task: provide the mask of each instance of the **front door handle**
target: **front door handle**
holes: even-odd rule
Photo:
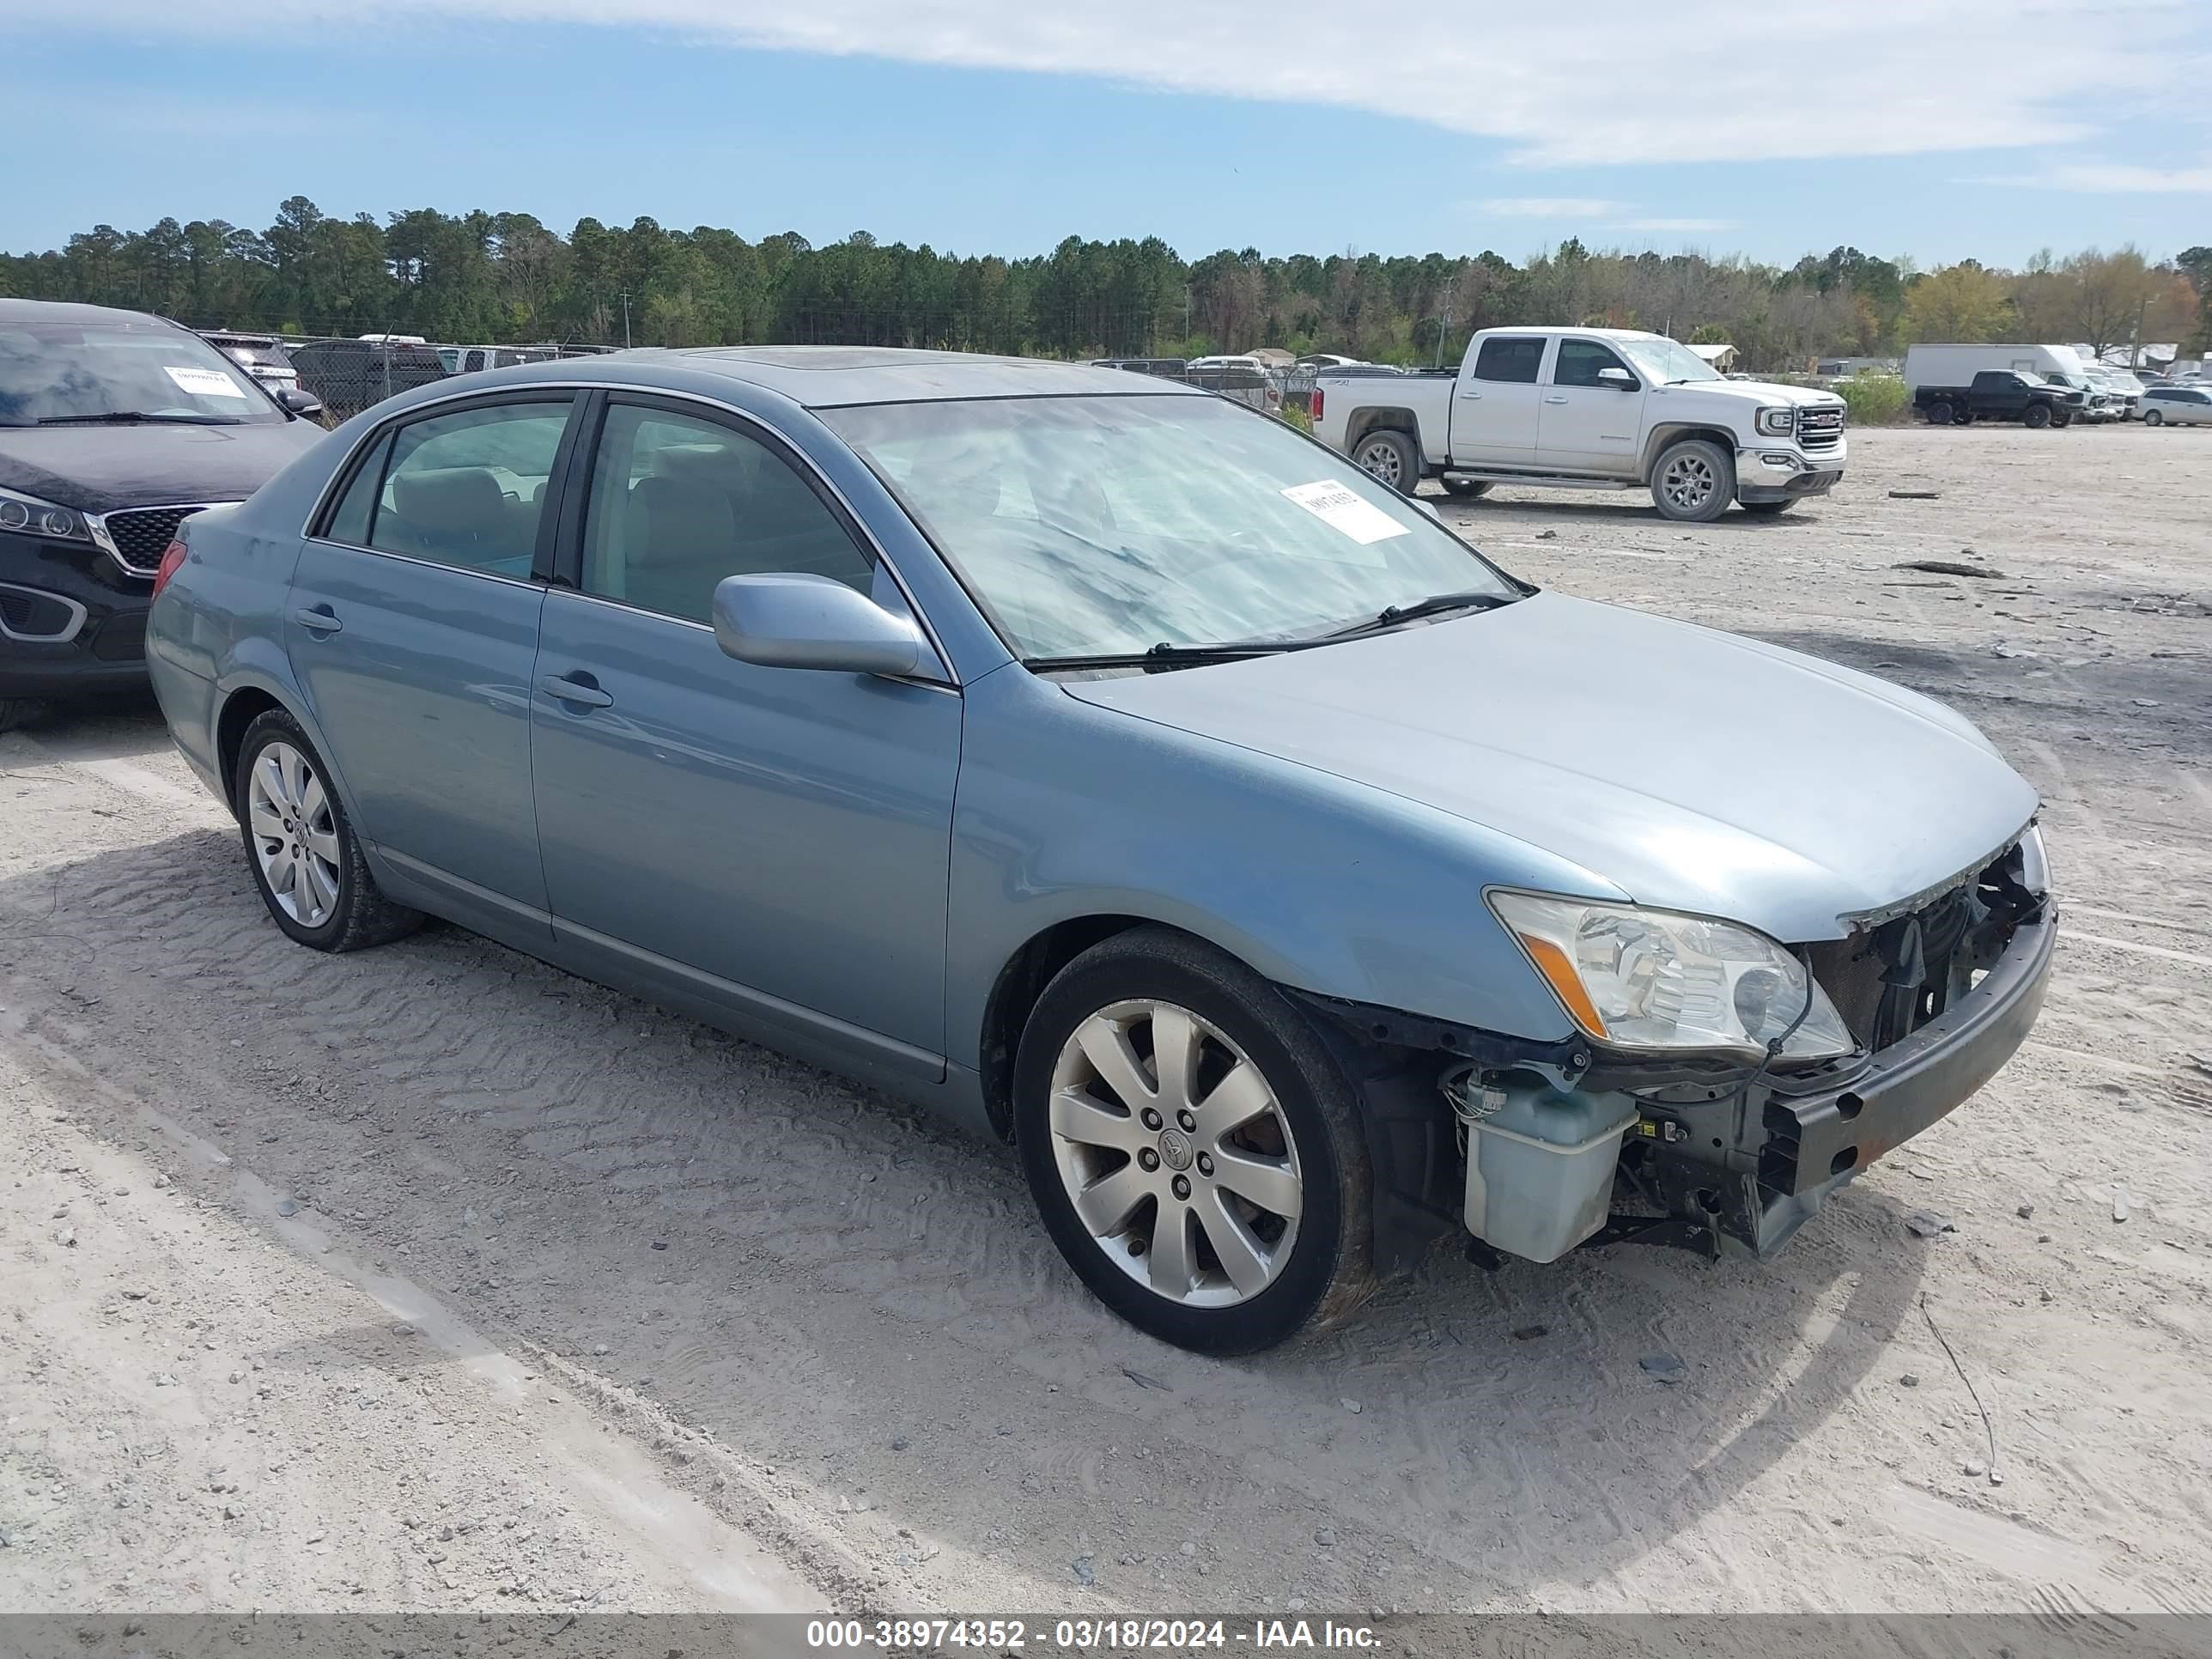
[[[581,678],[550,675],[540,678],[539,687],[548,696],[562,702],[589,708],[605,708],[611,705],[614,700],[610,694]]]
[[[1462,398],[1468,400],[1480,400],[1483,395],[1480,390],[1467,389],[1461,392],[1458,395]]]
[[[1555,394],[1546,397],[1544,400],[1547,404],[1565,404],[1569,400],[1563,395]]]
[[[342,631],[343,623],[326,607],[300,607],[293,612],[293,620],[303,628],[318,635],[325,635]]]

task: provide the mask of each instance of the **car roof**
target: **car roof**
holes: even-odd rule
[[[85,324],[135,324],[171,327],[179,326],[167,319],[142,312],[73,302],[40,301],[0,297],[0,322],[28,322],[38,321]]]
[[[544,379],[635,379],[641,369],[659,368],[680,375],[710,374],[756,386],[809,409],[956,400],[1079,396],[1206,396],[1205,391],[1173,382],[1083,363],[934,350],[847,346],[732,346],[681,349],[647,348],[492,371],[483,385],[518,384]]]

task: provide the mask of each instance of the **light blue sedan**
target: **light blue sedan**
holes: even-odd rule
[[[1454,1230],[1481,1253],[1550,1261],[1583,1243],[1632,1238],[1765,1255],[1873,1159],[1970,1097],[2020,1045],[2039,1006],[2056,937],[2032,790],[1962,717],[1887,684],[1754,642],[1535,589],[1490,564],[1431,514],[1273,419],[1198,391],[1106,369],[918,351],[752,348],[638,353],[503,370],[396,397],[355,418],[242,505],[187,519],[163,563],[147,655],[175,742],[240,819],[249,868],[278,927],[333,952],[399,939],[427,914],[906,1096],[1018,1152],[1046,1227],[1089,1288],[1144,1330],[1205,1352],[1250,1351],[1331,1315]]]

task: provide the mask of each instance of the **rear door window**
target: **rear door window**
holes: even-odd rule
[[[1538,379],[1546,343],[1542,337],[1503,337],[1486,340],[1480,349],[1473,378],[1488,381],[1534,385]]]
[[[530,578],[540,520],[572,400],[565,398],[474,407],[402,425],[394,434],[366,541],[373,548],[433,562],[521,580]]]

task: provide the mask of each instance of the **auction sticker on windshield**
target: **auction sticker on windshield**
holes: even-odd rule
[[[180,390],[193,395],[243,398],[246,393],[227,375],[218,371],[192,367],[164,366],[166,374]]]
[[[1409,527],[1399,523],[1344,484],[1328,480],[1282,489],[1281,495],[1355,542],[1364,545],[1409,533]]]

